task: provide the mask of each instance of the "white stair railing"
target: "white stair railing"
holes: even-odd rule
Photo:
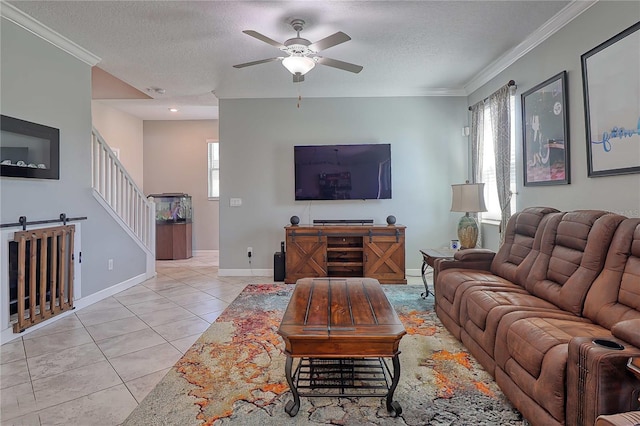
[[[147,252],[155,261],[155,203],[151,200],[146,198],[144,194],[138,187],[110,148],[95,128],[92,128],[92,186],[94,190],[115,215],[130,233]]]

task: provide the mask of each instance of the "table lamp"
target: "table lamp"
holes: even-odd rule
[[[462,249],[475,247],[477,242],[478,234],[478,226],[476,220],[468,214],[487,211],[484,199],[484,183],[469,184],[468,182],[464,184],[456,184],[452,185],[452,201],[451,212],[465,212],[465,214],[460,220],[458,224],[458,236]]]

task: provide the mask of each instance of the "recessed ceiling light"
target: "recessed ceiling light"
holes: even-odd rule
[[[169,108],[169,111],[174,112],[174,113],[180,111],[176,108]]]

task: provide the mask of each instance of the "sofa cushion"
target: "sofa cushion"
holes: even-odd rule
[[[491,267],[491,272],[514,283],[522,285],[525,283],[520,283],[517,275],[521,265],[529,255],[534,246],[534,242],[536,235],[541,229],[541,224],[544,224],[543,220],[549,214],[559,212],[555,209],[546,207],[531,207],[523,210],[512,217],[506,225],[504,242],[493,260]]]
[[[536,317],[521,319],[511,324],[507,333],[506,346],[510,358],[505,362],[503,370],[520,389],[561,423],[565,421],[565,382],[567,366],[568,343],[574,336],[588,336],[608,339],[612,337],[610,331],[596,324],[566,319]]]
[[[588,290],[603,268],[609,247],[616,229],[625,217],[601,211],[585,210],[565,213],[556,226],[545,227],[540,247],[540,252],[526,280],[525,288],[532,294],[550,302],[562,309],[576,315],[581,315],[584,305],[584,301]]]
[[[624,341],[628,342],[637,347],[640,348],[640,317],[639,319],[629,320],[619,322],[614,325],[611,330],[613,335],[618,338]]]
[[[440,296],[452,302],[456,299],[456,295],[461,291],[461,287],[470,286],[492,285],[501,286],[516,286],[508,280],[494,275],[487,271],[479,271],[460,269],[446,270],[446,274],[443,273],[444,276],[439,277],[439,281],[444,285],[439,286],[438,291]]]
[[[437,281],[440,285],[436,287],[435,293],[436,305],[436,312],[443,324],[456,338],[460,339],[460,307],[461,295],[468,289],[473,287],[490,288],[495,286],[503,288],[516,288],[520,291],[525,292],[523,288],[517,286],[509,281],[496,276],[487,271],[480,271],[460,269],[450,269],[439,273]]]
[[[504,368],[507,362],[511,357],[509,352],[508,335],[511,325],[518,321],[529,318],[537,318],[554,319],[581,323],[592,324],[588,319],[570,314],[557,308],[554,310],[547,310],[543,311],[539,309],[514,311],[506,314],[501,318],[496,333],[496,342],[493,355],[496,367]]]
[[[507,313],[516,310],[527,310],[531,308],[558,310],[556,306],[542,299],[536,297],[524,292],[520,293],[511,291],[495,291],[489,289],[480,291],[474,291],[471,297],[466,298],[466,320],[462,325],[465,327],[470,324],[466,321],[471,321],[478,328],[484,330],[487,325],[487,319],[492,313],[495,321],[499,321],[502,316]],[[497,328],[497,322],[491,325]]]
[[[602,273],[595,280],[586,297],[583,315],[606,328],[611,328],[617,323],[621,321],[640,318],[640,219],[625,219],[617,229],[611,244]]]
[[[499,324],[503,321],[503,317],[512,313],[522,313],[531,311],[538,315],[542,312],[549,315],[556,314],[563,316],[568,315],[550,303],[529,294],[524,291],[520,292],[512,291],[494,291],[489,289],[473,292],[473,298],[465,298],[466,305],[460,313],[468,315],[462,325],[461,339],[467,348],[486,370],[493,376],[496,364],[495,351],[498,340]]]

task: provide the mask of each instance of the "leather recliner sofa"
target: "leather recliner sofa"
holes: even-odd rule
[[[629,356],[640,356],[640,220],[597,210],[562,212],[547,207],[526,208],[510,219],[505,232],[505,241],[497,253],[479,249],[462,250],[456,253],[454,260],[439,260],[436,264],[437,276],[434,287],[437,315],[448,330],[462,342],[469,351],[494,378],[507,397],[532,425],[594,425],[598,415],[638,410],[638,393],[640,382],[624,368]]]

